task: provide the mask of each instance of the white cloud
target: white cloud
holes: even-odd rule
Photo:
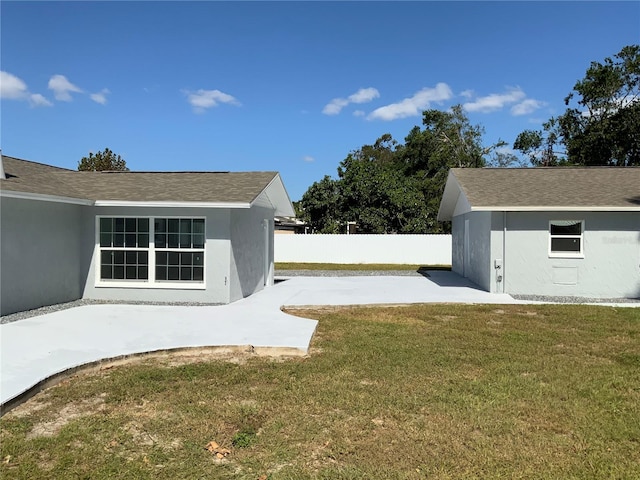
[[[474,91],[469,89],[467,90],[461,91],[459,95],[462,97],[467,98],[472,98],[474,95]]]
[[[16,76],[4,71],[0,71],[0,98],[4,98],[18,100],[26,100],[31,107],[46,106],[52,106],[52,103],[40,94],[36,94],[30,93],[25,82]]]
[[[354,116],[358,117],[362,117],[366,115],[366,113],[364,111],[360,110],[355,110],[353,113]]]
[[[90,95],[91,100],[102,105],[106,105],[107,101],[106,95],[112,93],[106,87],[99,92],[91,94]]]
[[[76,93],[83,93],[83,90],[78,87],[70,82],[64,75],[57,74],[51,77],[48,83],[48,88],[53,90],[56,100],[63,101],[72,101],[72,97],[70,94],[71,92]]]
[[[42,95],[40,94],[30,94],[28,99],[30,106],[34,107],[43,106],[53,106],[52,102],[51,102]]]
[[[27,97],[28,91],[26,83],[16,76],[4,71],[0,71],[0,98],[17,99],[22,99]]]
[[[380,96],[379,92],[376,88],[370,87],[368,88],[361,88],[355,93],[350,95],[346,98],[334,98],[323,108],[322,113],[328,115],[338,115],[342,109],[351,103],[360,104],[369,102]]]
[[[472,102],[468,102],[463,104],[464,109],[470,112],[477,112],[486,113],[502,109],[505,106],[524,100],[527,95],[519,88],[510,88],[507,92],[499,94],[493,94],[483,97],[478,98]]]
[[[184,92],[187,96],[188,103],[194,108],[195,113],[203,113],[206,109],[218,106],[221,103],[239,106],[241,105],[235,97],[218,90],[208,90],[200,89],[195,92],[193,92],[186,90]]]
[[[414,116],[418,116],[424,110],[429,108],[432,102],[439,103],[452,98],[453,94],[449,86],[445,83],[440,82],[433,88],[425,88],[416,93],[412,97],[406,98],[399,102],[381,107],[370,113],[367,118],[370,120],[377,119],[388,121]]]
[[[525,100],[515,105],[511,109],[511,113],[516,116],[526,115],[532,113],[537,110],[543,107],[545,104],[544,102],[533,99],[525,99]]]
[[[310,163],[315,161],[315,158],[311,156],[307,155],[302,158],[302,159],[305,163],[306,162]]]

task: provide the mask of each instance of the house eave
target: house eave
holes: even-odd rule
[[[88,206],[95,204],[92,200],[70,197],[51,195],[10,190],[0,189],[0,197],[24,199],[29,200],[42,201],[58,203],[63,203]]]
[[[183,207],[200,208],[225,209],[225,208],[234,209],[246,209],[251,208],[251,204],[244,202],[187,202],[165,201],[134,201],[112,200],[97,200],[93,203],[97,207],[121,207],[174,208],[185,208]]]
[[[640,212],[640,206],[631,206],[627,207],[623,206],[473,206],[469,211],[501,211],[514,212],[518,211],[523,212],[546,211],[550,212],[557,211],[595,212]]]

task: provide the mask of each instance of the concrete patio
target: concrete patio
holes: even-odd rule
[[[102,360],[150,352],[190,348],[222,346],[246,346],[252,349],[276,349],[291,354],[306,354],[317,325],[316,321],[287,315],[280,310],[282,306],[304,306],[432,303],[471,303],[510,304],[525,303],[505,294],[493,294],[480,290],[473,284],[454,273],[446,271],[430,271],[427,276],[293,277],[233,304],[220,306],[169,306],[153,305],[97,304],[68,309],[0,325],[0,402],[5,409],[36,392],[48,378]]]

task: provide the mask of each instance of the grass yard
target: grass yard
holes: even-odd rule
[[[98,479],[439,479],[486,478],[567,479],[640,479],[640,310],[585,306],[494,306],[427,305],[389,308],[354,308],[294,312],[320,321],[310,357],[279,360],[256,357],[214,359],[198,358],[193,361],[148,360],[74,377],[30,400],[0,419],[2,432],[0,477],[10,479],[86,478]],[[232,452],[221,461],[203,447],[212,440]]]
[[[293,263],[277,262],[275,265],[275,270],[305,270],[316,271],[320,270],[331,271],[415,271],[438,270],[451,270],[451,265],[431,265],[427,266],[423,265],[403,264],[346,264],[324,263]]]

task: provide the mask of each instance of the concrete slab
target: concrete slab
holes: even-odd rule
[[[218,346],[252,346],[256,348],[280,348],[306,353],[317,325],[316,321],[287,315],[280,311],[281,306],[346,305],[423,303],[532,303],[515,300],[508,295],[489,294],[452,272],[430,271],[428,276],[293,277],[240,301],[225,306],[168,306],[112,304],[89,305],[55,312],[10,323],[0,325],[0,403],[6,405],[34,390],[47,378],[100,360],[164,350]]]

